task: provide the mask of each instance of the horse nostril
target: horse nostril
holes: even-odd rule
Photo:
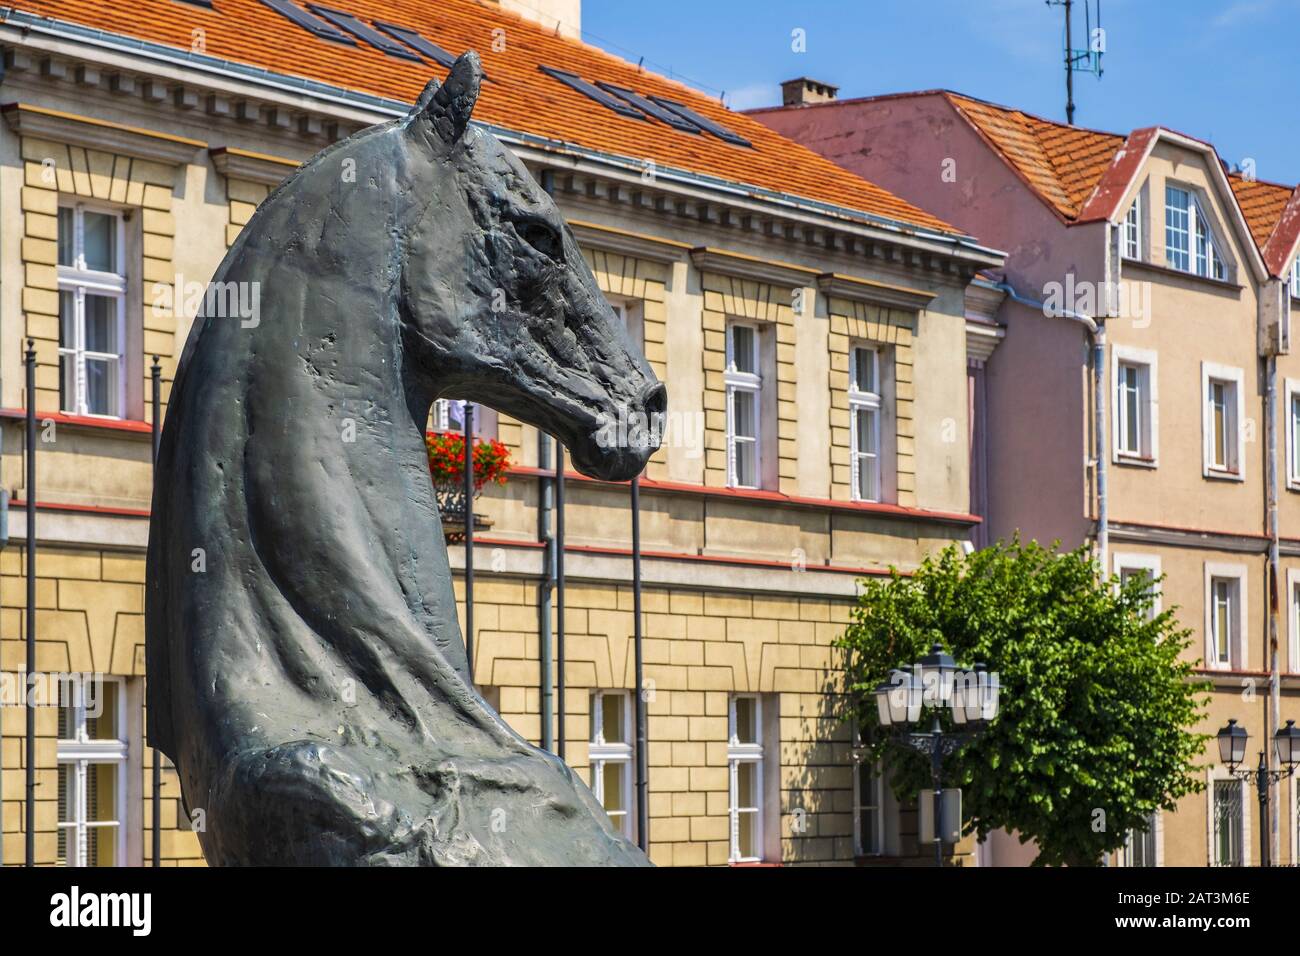
[[[667,397],[666,388],[662,383],[657,382],[644,389],[642,396],[642,405],[647,415],[660,415],[666,412]]]

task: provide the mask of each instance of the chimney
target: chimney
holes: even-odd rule
[[[558,30],[558,34],[577,40],[581,38],[581,0],[495,0],[498,6],[531,21],[541,24],[546,30],[554,32]]]
[[[781,83],[783,106],[797,106],[834,101],[837,97],[838,87],[806,77],[799,77]]]

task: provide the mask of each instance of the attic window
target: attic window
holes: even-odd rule
[[[697,134],[701,131],[697,126],[634,91],[598,80],[596,86],[620,98],[645,113],[681,131]]]
[[[731,144],[746,147],[753,147],[749,141],[682,104],[662,97],[652,96],[651,99],[656,103],[711,134]]]
[[[189,5],[198,6],[207,9],[213,9],[213,4],[212,0],[178,0],[178,1]]]
[[[356,47],[356,43],[350,36],[308,13],[287,0],[261,0],[262,4],[279,13],[291,21],[319,38],[333,41]]]
[[[382,34],[354,15],[312,3],[308,5],[312,12],[336,26],[388,55],[418,61],[419,57],[405,46]]]
[[[415,51],[445,67],[450,68],[454,63],[456,58],[450,53],[412,29],[381,21],[376,20],[373,25],[380,31],[405,44]]]
[[[623,100],[613,96],[583,79],[575,74],[541,65],[540,71],[558,80],[571,88],[613,111],[629,118],[648,120],[646,115]]]

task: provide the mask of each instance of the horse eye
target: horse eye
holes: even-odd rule
[[[561,260],[562,242],[558,233],[548,225],[539,221],[527,221],[516,226],[517,231],[521,238],[543,255],[557,262]]]

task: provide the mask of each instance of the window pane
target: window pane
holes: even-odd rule
[[[627,736],[625,730],[624,712],[625,697],[621,694],[602,694],[601,700],[604,740],[610,743],[628,743]]]
[[[91,212],[84,212],[84,255],[86,268],[98,271],[117,272],[116,234],[117,230],[117,220],[115,216]]]
[[[1231,607],[1231,582],[1217,578],[1213,583],[1214,617],[1214,633],[1216,654],[1219,662],[1227,664],[1230,660]]]
[[[746,858],[755,858],[759,856],[756,843],[756,831],[757,814],[751,813],[741,813],[738,820],[739,825],[738,848],[740,856]]]
[[[739,761],[737,765],[737,809],[756,808],[758,801],[757,775],[758,765],[750,761]]]
[[[750,697],[737,697],[735,701],[735,730],[737,742],[742,744],[753,743],[758,743],[756,719],[757,721],[757,699]]]
[[[60,339],[59,344],[61,348],[76,348],[76,293],[70,290],[61,290],[59,294],[60,306]]]
[[[68,207],[59,207],[58,212],[57,235],[57,245],[58,265],[71,266],[75,265],[74,238],[74,229],[75,213],[73,209]]]
[[[1236,780],[1219,780],[1214,783],[1215,844],[1218,865],[1236,866],[1241,864],[1241,848],[1242,812],[1240,786]]]
[[[86,735],[89,740],[115,740],[120,739],[118,724],[118,697],[120,686],[116,681],[105,680],[94,684],[88,679],[84,696],[86,709]]]
[[[57,861],[59,865],[68,865],[74,835],[70,829],[62,824],[75,822],[75,765],[60,763],[58,767],[58,808]]]
[[[731,327],[732,337],[732,358],[735,369],[740,372],[758,374],[755,359],[755,342],[754,329],[747,326],[735,325]]]
[[[1292,396],[1291,412],[1292,418],[1292,445],[1291,452],[1293,476],[1300,477],[1300,393]]]
[[[735,444],[735,478],[738,486],[752,488],[757,487],[756,473],[757,469],[756,454],[756,443],[751,440],[737,440]]]
[[[118,773],[116,764],[92,763],[87,767],[87,822],[117,823],[117,791]],[[118,826],[90,826],[87,831],[87,863],[91,866],[116,866],[116,849]]]
[[[751,391],[736,388],[733,392],[733,432],[736,436],[752,438],[756,437],[756,394]]]
[[[1186,271],[1190,269],[1189,242],[1189,195],[1183,190],[1172,187],[1166,187],[1166,250],[1167,264],[1172,267]]]
[[[855,412],[857,451],[863,454],[875,455],[878,451],[877,446],[876,410],[867,408],[857,408]]]
[[[621,762],[609,761],[604,763],[602,772],[603,782],[603,806],[608,811],[621,811],[625,809],[624,803],[625,799],[624,789],[623,766]]]
[[[86,294],[85,299],[85,347],[87,351],[118,354],[118,300],[110,297]]]
[[[99,415],[117,415],[117,360],[87,359],[85,363],[86,373],[86,401],[88,413]]]
[[[876,354],[874,350],[863,348],[857,348],[853,350],[854,366],[854,385],[858,391],[873,393],[878,391],[876,379]]]

